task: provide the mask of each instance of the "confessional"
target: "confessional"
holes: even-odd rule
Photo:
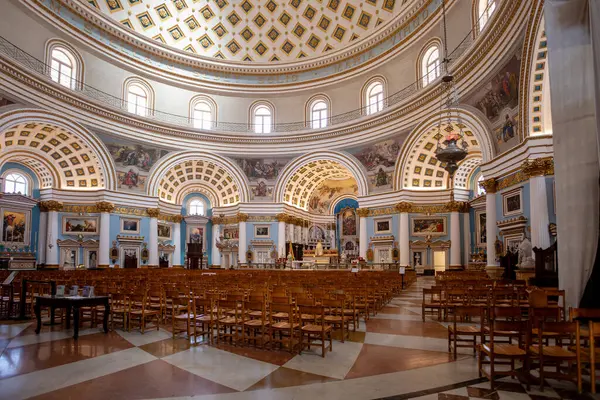
[[[545,249],[534,247],[533,251],[535,255],[535,277],[530,280],[529,284],[541,287],[558,287],[558,268],[557,245],[557,240],[551,246]]]
[[[136,268],[138,267],[138,263],[137,254],[134,252],[126,252],[124,256],[124,268]]]

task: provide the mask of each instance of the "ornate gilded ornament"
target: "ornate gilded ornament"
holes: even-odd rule
[[[396,203],[395,209],[400,213],[410,213],[413,208],[413,204],[409,202],[401,202],[397,204]]]
[[[288,222],[290,218],[291,217],[284,213],[281,213],[276,215],[276,219],[280,222],[284,222],[286,223]]]
[[[152,218],[158,218],[160,214],[160,209],[156,208],[148,208],[146,211],[148,215]]]
[[[96,203],[96,208],[98,212],[103,213],[111,213],[115,209],[115,205],[112,203],[104,201]]]
[[[237,213],[236,218],[238,223],[239,222],[244,222],[248,221],[249,217],[249,215],[244,213]]]
[[[40,202],[40,208],[44,208],[48,211],[61,211],[63,208],[63,203],[57,201],[51,200],[50,201],[46,201]]]
[[[496,193],[497,189],[497,180],[494,178],[490,178],[480,183],[480,187],[484,189],[487,193]]]
[[[525,160],[521,168],[524,174],[529,177],[542,176],[550,175],[554,175],[554,164],[552,156],[547,158],[539,158],[531,160]]]
[[[368,217],[370,212],[371,211],[367,208],[358,208],[356,211],[359,217]]]
[[[468,207],[469,207],[468,203],[464,202],[454,201],[456,200],[451,200],[450,202],[446,203],[445,207],[448,212],[464,212],[468,211]]]
[[[213,216],[211,219],[213,225],[219,225],[223,224],[224,220],[224,218],[216,216]]]

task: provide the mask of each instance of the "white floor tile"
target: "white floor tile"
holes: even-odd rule
[[[247,389],[277,369],[279,366],[268,363],[237,355],[226,351],[206,346],[198,346],[163,358],[161,359],[171,364],[201,377],[231,388],[240,391]]]
[[[17,337],[12,340],[7,347],[10,348],[19,347],[27,345],[65,339],[73,337],[73,329],[69,329],[71,330],[66,330],[50,332],[46,332],[38,334],[34,334]],[[78,334],[81,336],[102,332],[102,330],[98,328],[92,328],[90,329],[80,330]]]
[[[9,339],[14,337],[18,335],[30,325],[33,323],[28,322],[26,323],[16,324],[4,325],[0,325],[0,339]]]
[[[419,315],[409,315],[389,314],[381,313],[371,318],[378,319],[400,320],[403,321],[422,321],[422,317]]]
[[[9,378],[0,381],[0,398],[15,400],[24,399],[52,391],[126,369],[155,360],[157,358],[142,350],[135,347],[127,350],[112,353],[80,361]]]
[[[404,348],[443,352],[448,352],[448,343],[446,339],[430,338],[418,336],[411,336],[386,334],[367,332],[365,338],[365,344],[370,344]],[[465,348],[459,348],[458,353],[467,355],[468,354],[473,354],[472,350]]]
[[[126,340],[135,346],[140,346],[162,340],[167,339],[172,337],[172,334],[166,330],[160,329],[157,331],[156,328],[149,330],[142,334],[138,331],[127,332],[119,329],[114,331]]]
[[[312,352],[305,351],[300,355],[296,356],[285,364],[284,367],[298,370],[315,374],[339,379],[343,379],[353,366],[362,348],[362,343],[348,342],[343,343],[339,342],[333,342],[333,352],[327,352],[325,358],[321,357],[320,348]]]

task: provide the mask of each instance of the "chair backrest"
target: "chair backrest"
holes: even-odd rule
[[[569,320],[572,321],[576,319],[585,319],[583,320],[592,319],[600,319],[600,309],[578,308],[569,308]]]
[[[516,306],[510,306],[506,307],[498,306],[492,308],[491,319],[498,320],[521,320],[521,308]]]
[[[305,314],[309,315],[313,317],[314,324],[323,324],[324,318],[324,307],[322,305],[318,306],[310,305],[299,305],[298,308],[301,314]]]
[[[492,347],[494,342],[494,337],[496,333],[503,332],[516,332],[518,336],[519,342],[521,346],[523,337],[525,336],[528,330],[528,322],[521,320],[491,320],[490,339],[490,343]]]
[[[546,292],[537,288],[529,293],[529,303],[530,307],[540,308],[547,307],[548,305],[548,297]]]
[[[529,317],[534,325],[537,325],[541,321],[547,322],[550,321],[558,322],[561,321],[561,313],[560,309],[552,307],[530,307],[529,312]]]

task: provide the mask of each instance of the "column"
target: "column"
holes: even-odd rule
[[[545,175],[553,171],[553,162],[552,158],[543,158],[545,159],[526,160],[522,166],[522,171],[529,176],[530,190],[530,211],[531,217],[530,221],[531,231],[531,242],[533,247],[544,249],[550,247],[549,221],[548,200]]]
[[[465,268],[469,266],[471,247],[471,242],[470,219],[470,215],[468,206],[467,206],[463,215],[463,264]]]
[[[173,243],[175,247],[173,254],[172,265],[174,267],[183,267],[182,258],[182,251],[185,250],[181,248],[181,222],[183,218],[181,215],[176,215],[174,219],[173,228]]]
[[[150,217],[148,245],[149,253],[148,267],[159,267],[158,242],[158,219],[160,211],[158,208],[153,208],[151,209],[147,209],[147,212]]]
[[[309,237],[308,230],[308,222],[306,221],[303,222],[302,230],[303,244],[308,244],[308,235]]]
[[[38,204],[40,211],[40,221],[39,225],[38,238],[37,261],[38,265],[41,264],[45,264],[46,257],[46,253],[48,230],[48,209],[45,202],[41,202]]]
[[[486,191],[486,223],[487,241],[486,245],[487,255],[487,267],[498,267],[498,261],[496,260],[495,249],[495,244],[497,228],[496,223],[497,218],[496,199],[497,182],[494,178],[490,178],[481,183],[481,185]]]
[[[412,203],[402,202],[398,204],[397,203],[396,208],[400,213],[399,228],[398,239],[399,243],[400,259],[400,266],[406,267],[411,265],[410,245],[409,222],[409,213],[412,208]]]
[[[453,209],[450,214],[450,238],[451,242],[450,251],[450,267],[461,267],[461,248],[460,225],[460,215],[458,210]]]
[[[110,214],[114,209],[114,204],[104,201],[96,203],[96,207],[100,215],[100,229],[98,263],[98,268],[108,268],[110,265]]]
[[[329,225],[330,229],[329,230],[330,237],[331,249],[337,249],[336,232],[336,226],[335,222],[330,224]]]
[[[211,264],[214,266],[221,266],[221,256],[220,251],[217,245],[219,238],[219,226],[221,222],[221,217],[212,217],[212,235]]]
[[[290,217],[288,220],[287,226],[288,232],[288,241],[293,243],[295,239],[294,234],[294,225],[293,223],[294,217]]]
[[[276,217],[278,221],[278,242],[277,244],[278,258],[282,258],[285,257],[285,253],[286,249],[285,247],[286,239],[286,222],[288,218],[286,214],[277,214]]]
[[[58,213],[63,207],[62,203],[55,201],[47,201],[45,203],[48,210],[47,235],[46,243],[47,241],[46,254],[46,268],[59,268],[59,251],[57,243],[59,228]]]
[[[237,217],[239,228],[238,254],[239,262],[243,264],[247,263],[247,259],[246,255],[247,249],[247,221],[249,217],[247,214],[239,213],[238,212]]]
[[[366,260],[366,255],[368,246],[367,227],[367,217],[369,214],[369,210],[365,208],[360,208],[356,210],[359,217],[359,256]]]

